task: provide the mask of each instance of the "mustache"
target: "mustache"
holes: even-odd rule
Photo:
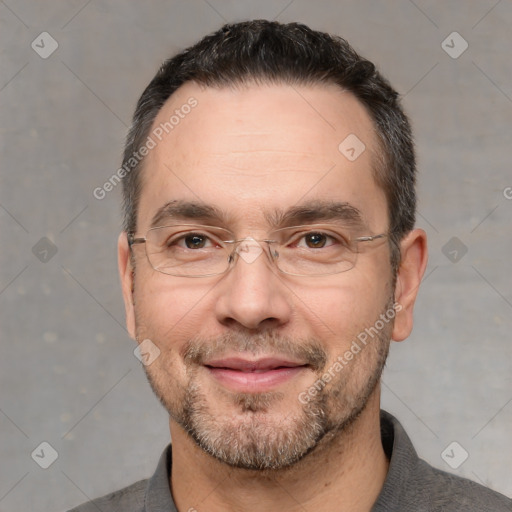
[[[220,358],[237,353],[246,353],[256,356],[267,356],[277,354],[293,360],[299,360],[310,366],[314,370],[318,372],[325,368],[328,359],[327,355],[319,341],[313,338],[294,338],[277,334],[270,331],[256,334],[229,332],[210,339],[197,336],[190,339],[183,347],[182,357],[187,365],[203,365],[206,361]]]

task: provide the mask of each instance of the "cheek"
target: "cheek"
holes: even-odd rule
[[[311,334],[325,343],[326,349],[337,352],[346,349],[360,332],[373,325],[389,299],[389,292],[386,286],[377,287],[354,273],[351,277],[343,275],[343,281],[338,277],[338,283],[326,285],[322,287],[316,286],[294,290],[297,297],[297,315],[301,324],[308,330],[312,330]]]
[[[145,280],[138,288],[136,283],[135,305],[136,325],[136,330],[139,341],[149,339],[158,347],[160,353],[153,363],[145,368],[158,396],[163,396],[167,400],[181,396],[180,388],[188,379],[186,370],[183,360],[183,352],[186,342],[197,333],[198,329],[206,320],[203,308],[208,296],[208,290],[188,280],[185,284],[178,279],[168,278],[164,275],[154,277],[148,274]],[[170,407],[178,407],[179,399],[177,403]]]
[[[198,332],[198,327],[206,322],[205,310],[214,310],[211,301],[211,292],[215,284],[209,284],[198,280],[172,277],[150,271],[136,274],[135,289],[135,309],[137,324],[137,329],[144,332],[146,337],[153,337],[163,346],[176,346],[176,343],[183,343]]]

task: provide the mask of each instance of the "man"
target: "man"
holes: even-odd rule
[[[119,237],[119,263],[129,333],[138,341],[150,385],[169,413],[172,445],[165,450],[154,476],[74,510],[171,511],[447,511],[512,510],[512,501],[477,484],[430,467],[419,459],[398,420],[380,410],[380,379],[391,340],[403,341],[412,330],[414,303],[427,261],[426,235],[415,227],[415,160],[409,124],[395,92],[370,62],[361,58],[344,40],[295,24],[255,21],[226,26],[165,63],[139,99],[124,155],[125,231]]]

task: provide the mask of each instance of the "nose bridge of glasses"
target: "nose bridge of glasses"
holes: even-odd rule
[[[267,240],[257,240],[254,238],[249,236],[244,238],[230,241],[235,246],[231,254],[232,261],[235,259],[235,254],[245,262],[245,263],[250,264],[254,263],[261,255],[265,251],[265,247]]]

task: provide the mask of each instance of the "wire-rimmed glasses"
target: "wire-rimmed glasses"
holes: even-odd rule
[[[246,263],[252,263],[264,252],[281,273],[296,276],[321,276],[346,272],[356,265],[359,243],[371,242],[387,237],[386,233],[367,236],[351,237],[349,229],[341,225],[325,223],[286,227],[277,229],[270,233],[267,239],[257,240],[251,237],[234,239],[231,232],[221,227],[192,224],[174,224],[150,228],[145,237],[135,237],[134,233],[127,234],[130,248],[137,244],[145,244],[147,258],[153,269],[164,274],[182,277],[206,277],[224,274],[233,267],[240,256]]]

